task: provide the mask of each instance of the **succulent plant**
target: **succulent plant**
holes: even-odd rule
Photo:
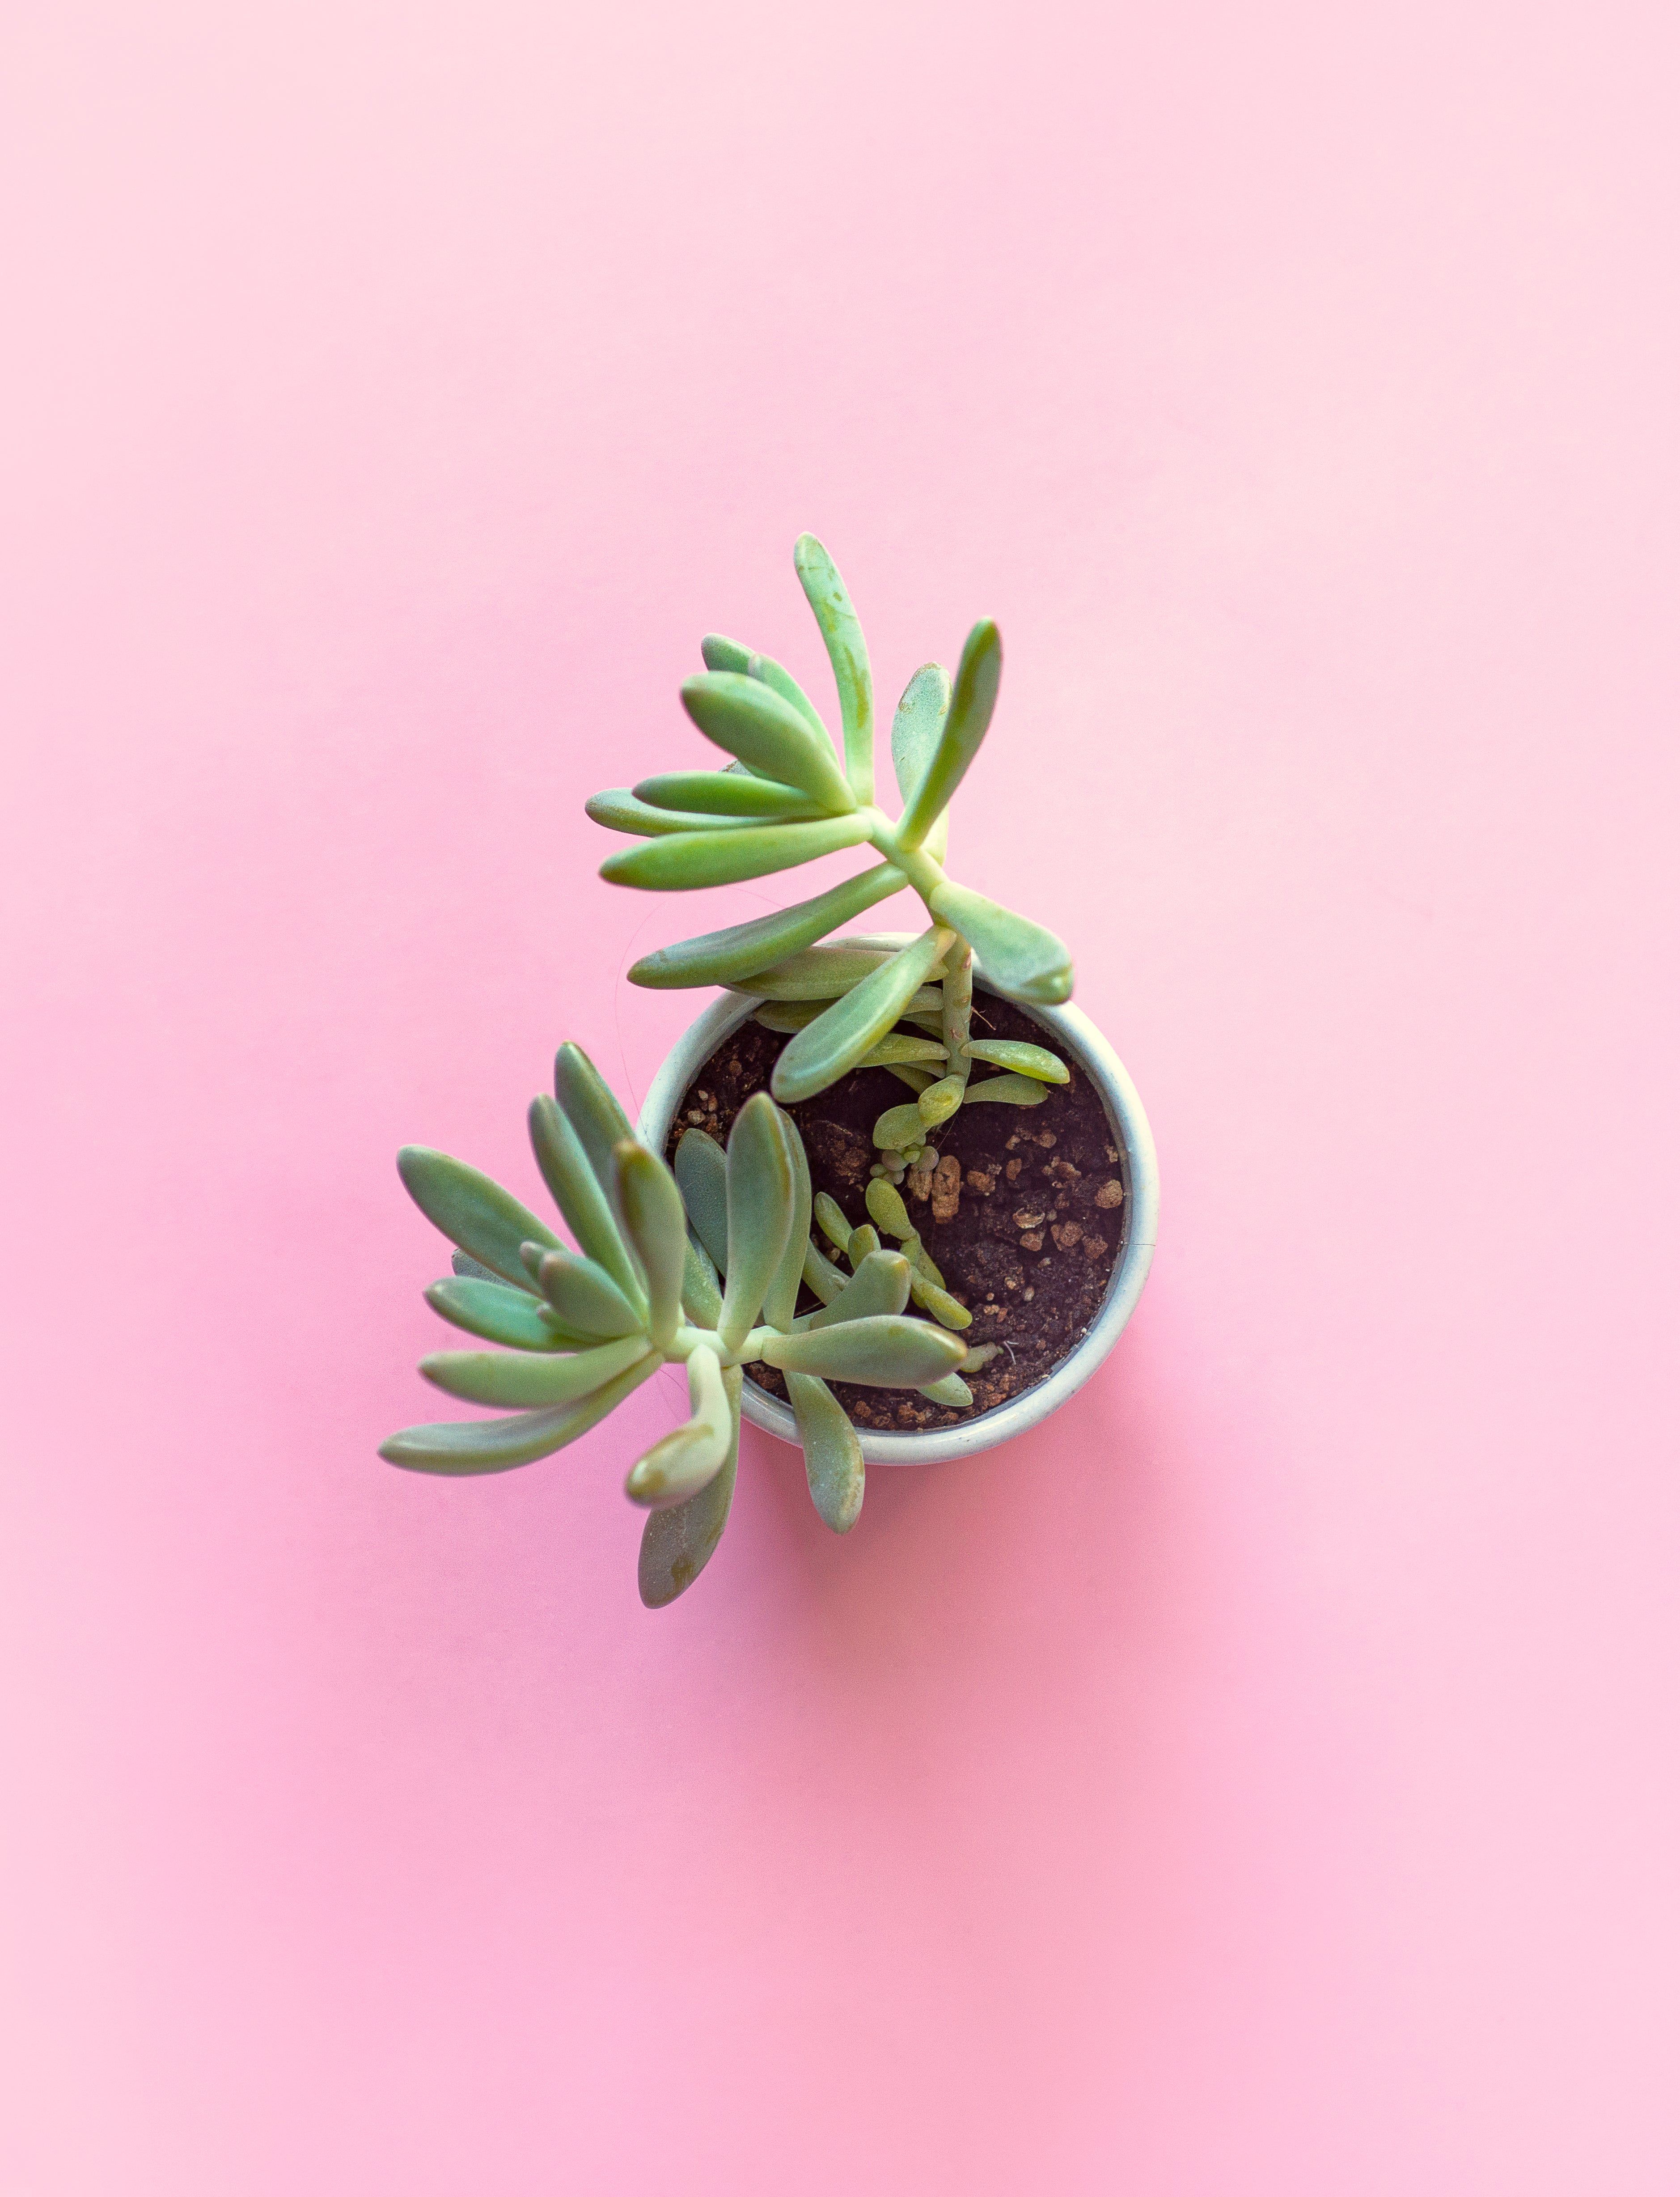
[[[646,841],[606,859],[600,873],[612,882],[657,890],[712,886],[767,875],[845,848],[869,844],[883,859],[856,877],[787,909],[663,948],[633,965],[630,981],[656,988],[721,984],[762,999],[757,1019],[791,1037],[776,1063],[770,1090],[784,1106],[811,1098],[855,1067],[883,1066],[911,1088],[914,1099],[886,1110],[874,1128],[881,1175],[896,1184],[911,1168],[931,1171],[930,1134],[965,1104],[1035,1104],[1069,1072],[1052,1052],[1033,1044],[976,1039],[971,1027],[974,951],[999,993],[1028,1006],[1060,1004],[1073,989],[1070,956],[1051,932],[950,878],[946,870],[950,803],[988,730],[999,681],[1002,648],[995,623],[983,620],[968,635],[954,679],[938,664],[924,664],[909,681],[894,717],[890,747],[902,808],[895,822],[875,804],[872,678],[861,628],[841,577],[823,545],[808,533],[795,546],[795,567],[826,646],[837,689],[842,733],[837,751],[815,706],[782,664],[718,634],[703,641],[704,672],[683,683],[681,703],[701,733],[734,759],[721,768],[669,773],[594,797],[586,806],[596,822]],[[929,926],[899,949],[819,942],[907,885],[924,901]],[[971,1081],[976,1064],[1000,1072]]]
[[[817,1510],[838,1532],[854,1522],[863,1495],[863,1461],[858,1435],[826,1380],[936,1391],[970,1355],[945,1325],[903,1315],[914,1284],[910,1258],[874,1244],[851,1261],[852,1274],[812,1284],[820,1309],[795,1317],[801,1283],[812,1276],[812,1187],[803,1145],[791,1119],[762,1091],[739,1111],[725,1151],[692,1130],[678,1149],[676,1174],[636,1138],[609,1088],[579,1047],[563,1045],[555,1061],[555,1096],[533,1101],[528,1123],[537,1164],[575,1241],[575,1250],[508,1191],[465,1163],[426,1147],[401,1152],[399,1173],[413,1199],[456,1248],[454,1274],[426,1290],[427,1302],[449,1322],[495,1349],[444,1350],[422,1359],[420,1371],[450,1396],[512,1410],[507,1417],[416,1425],[389,1438],[379,1453],[405,1469],[454,1475],[505,1471],[553,1453],[590,1429],[665,1363],[686,1366],[691,1416],[635,1460],[624,1483],[630,1499],[647,1510],[638,1574],[643,1602],[662,1607],[683,1591],[710,1558],[726,1527],[736,1474],[743,1367],[760,1362],[779,1368],[789,1388]]]

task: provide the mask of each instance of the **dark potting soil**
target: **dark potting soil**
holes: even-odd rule
[[[1127,1232],[1130,1208],[1117,1142],[1098,1091],[1072,1059],[1072,1079],[1032,1108],[994,1104],[964,1106],[930,1138],[941,1156],[954,1153],[963,1169],[957,1211],[945,1220],[934,1220],[930,1201],[912,1196],[909,1175],[901,1189],[912,1220],[952,1294],[975,1315],[964,1342],[1001,1344],[999,1354],[967,1379],[976,1401],[962,1410],[939,1406],[915,1392],[831,1383],[854,1422],[878,1429],[906,1431],[961,1423],[1035,1385],[1067,1356],[1095,1319]],[[912,1095],[904,1083],[883,1069],[854,1070],[813,1099],[791,1108],[808,1154],[814,1191],[827,1191],[854,1226],[869,1221],[865,1204],[877,1118]],[[666,1156],[691,1127],[726,1142],[739,1108],[768,1081],[785,1038],[749,1019],[730,1035],[692,1080],[673,1122]],[[1062,1052],[1051,1035],[1008,1001],[976,991],[973,1018],[976,1036],[1022,1040]],[[785,1400],[786,1386],[775,1369],[755,1365],[746,1376]],[[799,1299],[802,1312],[818,1303],[807,1290]]]

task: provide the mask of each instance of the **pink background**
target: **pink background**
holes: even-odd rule
[[[6,1941],[0,2197],[1117,2192],[1137,2197],[1674,2191],[1677,2136],[1676,742],[1680,333],[1673,9],[1639,3],[954,6],[97,5],[11,7],[0,62],[8,1182],[3,1614]],[[803,526],[828,540],[856,594],[884,690],[992,613],[1009,652],[1002,709],[957,821],[955,867],[1076,943],[1079,993],[1142,1087],[1162,1151],[1163,1239],[1140,1315],[1101,1376],[1049,1429],[971,1465],[876,1476],[849,1541],[817,1526],[793,1454],[750,1434],[733,1523],[710,1574],[663,1616],[639,1608],[624,1464],[677,1408],[660,1383],[565,1458],[495,1481],[435,1485],[379,1465],[376,1441],[427,1407],[412,1361],[439,1333],[417,1294],[441,1262],[391,1162],[419,1138],[534,1185],[521,1117],[560,1036],[582,1041],[633,1099],[698,1002],[622,987],[631,951],[807,890],[799,878],[682,904],[600,884],[589,790],[700,757],[673,694],[711,625],[820,669],[788,553]]]

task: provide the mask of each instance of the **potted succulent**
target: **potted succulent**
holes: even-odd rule
[[[577,1047],[560,1048],[554,1097],[533,1102],[530,1128],[539,1166],[578,1247],[573,1252],[510,1194],[444,1155],[410,1147],[398,1162],[410,1194],[456,1246],[455,1273],[426,1291],[435,1311],[496,1350],[437,1353],[421,1371],[453,1396],[516,1409],[510,1417],[415,1427],[383,1446],[390,1462],[445,1474],[502,1470],[550,1453],[594,1424],[663,1363],[686,1368],[692,1416],[632,1466],[626,1493],[647,1510],[639,1577],[643,1600],[657,1607],[690,1585],[719,1542],[733,1493],[741,1416],[802,1446],[817,1512],[837,1532],[856,1521],[868,1463],[918,1463],[972,1453],[1046,1417],[1097,1369],[1138,1301],[1153,1249],[1157,1195],[1153,1148],[1138,1094],[1101,1035],[1071,1006],[1071,957],[1053,934],[952,878],[947,869],[950,804],[990,725],[1002,658],[995,625],[974,627],[953,678],[931,663],[912,676],[894,716],[890,750],[902,808],[895,820],[876,805],[872,673],[860,627],[833,560],[808,534],[796,547],[796,566],[834,667],[843,732],[837,751],[814,704],[780,664],[715,635],[681,699],[695,727],[730,759],[722,768],[667,773],[592,798],[591,817],[641,842],[603,862],[608,880],[648,890],[686,890],[759,878],[854,845],[879,856],[860,874],[790,908],[663,948],[634,965],[631,981],[656,988],[724,987],[665,1061],[634,1133],[616,1099]],[[929,919],[918,933],[832,935],[907,886]]]

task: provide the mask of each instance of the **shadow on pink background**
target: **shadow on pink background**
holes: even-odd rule
[[[1666,2197],[1680,2183],[1675,2115],[1677,534],[1676,20],[1655,6],[897,8],[195,7],[14,9],[1,31],[6,1000],[5,2035],[0,2197],[1126,2192],[1128,2197]],[[1142,1312],[1099,1378],[1048,1429],[972,1465],[876,1475],[849,1541],[816,1524],[795,1455],[750,1434],[733,1524],[710,1574],[669,1614],[640,1609],[624,1464],[675,1411],[658,1383],[565,1457],[493,1482],[437,1486],[380,1466],[377,1440],[423,1412],[434,1241],[396,1184],[397,1143],[436,1142],[534,1190],[521,1117],[563,1035],[584,1042],[633,1102],[698,1002],[621,985],[632,952],[808,890],[803,877],[680,903],[602,885],[587,792],[699,756],[673,695],[711,626],[820,670],[788,557],[812,526],[849,576],[887,693],[987,613],[1005,635],[1004,703],[956,823],[959,872],[1075,942],[1080,992],[1142,1087],[1162,1151],[1163,1237]]]

